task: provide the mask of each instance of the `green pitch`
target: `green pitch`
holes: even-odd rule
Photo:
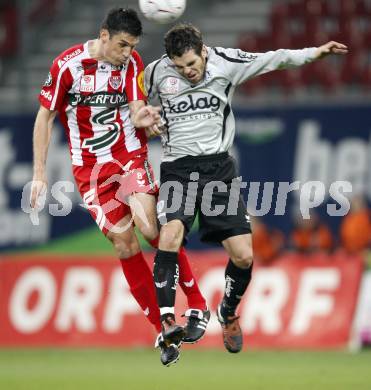
[[[233,355],[223,351],[215,350],[207,351],[193,348],[182,351],[180,362],[168,368],[160,365],[158,352],[153,350],[98,350],[94,349],[58,350],[0,350],[0,389],[9,390],[99,390],[242,390],[246,389],[257,390],[323,390],[371,390],[371,350],[355,354],[344,352],[249,352]]]

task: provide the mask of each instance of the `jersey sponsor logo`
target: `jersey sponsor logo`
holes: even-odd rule
[[[168,93],[175,94],[179,92],[179,87],[180,81],[178,78],[174,77],[168,77],[166,81],[166,83],[165,92]]]
[[[144,84],[144,71],[141,71],[138,76],[137,78],[138,84],[139,87],[142,92],[145,96],[147,96],[147,92]]]
[[[111,147],[115,144],[118,139],[120,134],[121,126],[116,120],[117,114],[117,108],[109,108],[98,113],[91,118],[92,123],[98,125],[106,127],[107,132],[101,136],[84,139],[82,146],[84,148],[88,148],[89,152],[93,153],[99,150],[112,148]]]
[[[220,107],[220,99],[214,95],[209,98],[207,96],[199,97],[196,101],[191,94],[188,94],[186,99],[177,102],[172,105],[168,99],[167,102],[168,106],[164,108],[170,113],[175,113],[177,114],[182,113],[186,113],[190,111],[196,111],[206,109],[210,109],[214,112],[218,111]]]
[[[238,50],[237,54],[239,58],[244,59],[246,59],[252,61],[256,59],[257,57],[257,55],[256,55],[242,51],[243,50]]]
[[[81,77],[80,84],[80,91],[83,92],[94,92],[95,86],[95,77],[91,75],[85,75]]]
[[[103,64],[98,68],[98,73],[109,73],[110,71],[110,69],[108,69],[107,65]]]
[[[40,93],[40,95],[47,99],[47,100],[51,102],[53,98],[53,95],[49,92],[51,91],[46,91],[42,89]]]
[[[43,85],[45,87],[50,87],[52,85],[53,79],[51,73],[49,72],[47,77]]]
[[[67,61],[68,61],[76,56],[81,53],[82,53],[82,50],[80,49],[76,49],[75,51],[65,56],[61,59],[59,59],[57,63],[60,69]]]
[[[109,77],[108,81],[110,86],[114,89],[118,89],[120,86],[122,82],[122,80],[121,76],[117,75],[119,76],[113,76]]]
[[[116,93],[101,92],[97,93],[94,93],[90,95],[73,94],[69,94],[69,104],[74,107],[80,105],[96,107],[108,107],[112,108],[124,106],[128,104],[128,100],[125,93]]]

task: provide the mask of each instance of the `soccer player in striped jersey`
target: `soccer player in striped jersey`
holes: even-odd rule
[[[225,288],[223,298],[217,309],[217,317],[222,327],[224,345],[229,352],[236,353],[242,349],[243,340],[236,309],[250,282],[252,273],[253,257],[250,222],[238,183],[235,161],[228,153],[234,140],[235,122],[231,106],[232,98],[236,87],[248,79],[270,71],[296,66],[300,66],[330,54],[344,54],[348,51],[345,45],[335,42],[329,42],[319,47],[300,50],[280,50],[263,53],[249,53],[238,49],[212,48],[204,45],[200,31],[190,24],[178,24],[165,34],[166,55],[150,64],[145,71],[145,83],[149,98],[158,98],[162,105],[164,126],[162,137],[164,156],[161,166],[161,184],[158,213],[161,224],[159,247],[155,260],[154,276],[163,329],[163,337],[166,343],[170,344],[179,337],[183,328],[175,323],[174,304],[176,292],[178,251],[198,212],[201,240],[222,244],[230,257],[225,270]],[[171,197],[166,197],[170,191],[162,191],[167,182],[181,184],[175,187]],[[175,198],[181,206],[174,211],[173,203]]]
[[[114,246],[132,294],[149,320],[160,333],[160,316],[156,299],[152,273],[144,259],[134,229],[133,222],[152,245],[157,248],[159,231],[157,226],[156,209],[157,187],[152,174],[152,169],[147,159],[147,139],[144,127],[154,132],[160,119],[159,108],[147,105],[143,82],[143,62],[135,48],[142,33],[142,25],[135,11],[128,9],[116,8],[109,12],[102,23],[98,38],[69,48],[55,59],[39,96],[40,106],[34,126],[34,172],[30,206],[35,207],[40,193],[46,188],[47,180],[45,167],[49,142],[54,118],[58,112],[69,143],[74,177],[85,205],[102,231]],[[206,310],[206,303],[200,292],[189,265],[184,249],[180,248],[180,279],[191,310],[199,311]],[[166,365],[176,361],[179,355],[178,346],[165,346],[160,337],[157,343],[161,349],[161,361]],[[192,325],[188,329],[192,334]]]

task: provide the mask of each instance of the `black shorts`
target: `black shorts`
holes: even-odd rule
[[[182,220],[187,234],[190,230],[198,213],[201,240],[205,242],[215,242],[219,243],[228,238],[234,236],[251,233],[250,221],[243,198],[240,192],[240,181],[237,177],[237,172],[234,158],[225,153],[200,156],[187,156],[171,162],[162,162],[161,167],[161,184],[157,208],[158,216],[161,225],[174,220]]]

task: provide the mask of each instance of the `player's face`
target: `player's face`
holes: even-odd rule
[[[193,84],[197,84],[203,79],[205,72],[207,55],[207,51],[205,45],[199,55],[195,53],[194,49],[189,50],[185,52],[182,56],[178,57],[176,56],[172,58],[172,60],[178,73],[180,74],[188,80]]]
[[[110,36],[107,30],[102,30],[100,37],[103,43],[103,55],[105,60],[116,66],[127,64],[128,61],[135,47],[139,42],[139,38],[131,35],[129,33],[123,32],[116,34]]]

